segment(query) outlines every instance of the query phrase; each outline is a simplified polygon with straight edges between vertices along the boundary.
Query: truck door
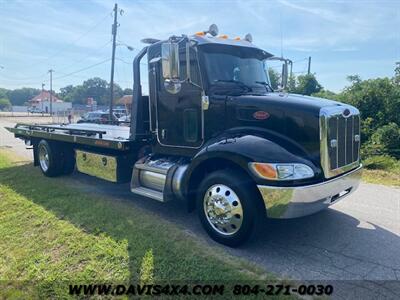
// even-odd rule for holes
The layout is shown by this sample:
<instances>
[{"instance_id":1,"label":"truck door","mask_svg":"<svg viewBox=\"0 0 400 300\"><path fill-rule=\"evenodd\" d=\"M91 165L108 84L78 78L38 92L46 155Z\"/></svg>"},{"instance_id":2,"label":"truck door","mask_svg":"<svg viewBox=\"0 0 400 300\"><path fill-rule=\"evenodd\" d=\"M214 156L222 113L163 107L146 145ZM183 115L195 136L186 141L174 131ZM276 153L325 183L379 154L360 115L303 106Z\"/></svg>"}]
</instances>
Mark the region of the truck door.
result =
<instances>
[{"instance_id":1,"label":"truck door","mask_svg":"<svg viewBox=\"0 0 400 300\"><path fill-rule=\"evenodd\" d=\"M159 74L157 82L158 83L156 100L157 124L157 130L158 140L160 144L165 146L199 148L203 142L203 115L201 103L201 90L199 87L187 82L182 81L180 91L175 94L171 93L166 89L164 84L165 80L162 74L162 63L158 64L159 71L155 74ZM191 77L193 82L200 82L200 75L196 56L193 49L190 53L191 68L190 69ZM181 78L186 78L186 61L184 52L180 51Z\"/></svg>"}]
</instances>

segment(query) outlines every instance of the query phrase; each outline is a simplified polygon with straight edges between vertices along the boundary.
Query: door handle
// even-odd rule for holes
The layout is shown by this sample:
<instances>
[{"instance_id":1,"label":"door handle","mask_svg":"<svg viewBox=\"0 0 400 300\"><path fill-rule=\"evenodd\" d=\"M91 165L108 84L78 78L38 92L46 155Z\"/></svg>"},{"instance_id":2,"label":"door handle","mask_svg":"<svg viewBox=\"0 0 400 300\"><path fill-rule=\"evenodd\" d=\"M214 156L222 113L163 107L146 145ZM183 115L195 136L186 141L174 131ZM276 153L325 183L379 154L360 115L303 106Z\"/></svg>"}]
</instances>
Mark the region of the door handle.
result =
<instances>
[{"instance_id":1,"label":"door handle","mask_svg":"<svg viewBox=\"0 0 400 300\"><path fill-rule=\"evenodd\" d=\"M202 95L201 99L202 103L202 107L203 111L208 110L209 106L209 97L205 95Z\"/></svg>"},{"instance_id":2,"label":"door handle","mask_svg":"<svg viewBox=\"0 0 400 300\"><path fill-rule=\"evenodd\" d=\"M166 129L162 129L161 131L161 135L162 139L165 139L166 137Z\"/></svg>"}]
</instances>

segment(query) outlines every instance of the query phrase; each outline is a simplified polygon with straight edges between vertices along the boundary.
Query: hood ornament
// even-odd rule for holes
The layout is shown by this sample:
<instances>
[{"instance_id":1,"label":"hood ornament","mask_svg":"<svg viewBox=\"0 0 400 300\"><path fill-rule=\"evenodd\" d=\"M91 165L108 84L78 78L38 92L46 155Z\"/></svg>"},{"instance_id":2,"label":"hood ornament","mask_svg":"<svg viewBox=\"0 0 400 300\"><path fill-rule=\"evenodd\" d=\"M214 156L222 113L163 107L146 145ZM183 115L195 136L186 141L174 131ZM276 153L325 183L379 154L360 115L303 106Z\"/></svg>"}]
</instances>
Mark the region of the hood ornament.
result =
<instances>
[{"instance_id":1,"label":"hood ornament","mask_svg":"<svg viewBox=\"0 0 400 300\"><path fill-rule=\"evenodd\" d=\"M350 109L347 108L343 110L345 111L342 112L342 116L346 118L350 116L351 114L351 113Z\"/></svg>"}]
</instances>

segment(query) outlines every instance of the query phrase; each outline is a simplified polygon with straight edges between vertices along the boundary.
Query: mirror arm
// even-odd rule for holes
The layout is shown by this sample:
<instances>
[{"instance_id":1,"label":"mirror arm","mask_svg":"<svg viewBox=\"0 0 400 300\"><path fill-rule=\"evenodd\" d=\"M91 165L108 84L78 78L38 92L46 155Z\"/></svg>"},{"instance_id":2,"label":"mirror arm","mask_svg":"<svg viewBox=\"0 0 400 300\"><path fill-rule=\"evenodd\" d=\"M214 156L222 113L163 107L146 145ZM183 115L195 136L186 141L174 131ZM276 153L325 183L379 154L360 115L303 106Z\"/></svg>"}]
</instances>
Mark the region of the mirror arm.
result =
<instances>
[{"instance_id":1,"label":"mirror arm","mask_svg":"<svg viewBox=\"0 0 400 300\"><path fill-rule=\"evenodd\" d=\"M186 42L186 69L187 77L186 75L188 82L191 82L190 65L190 49L189 42Z\"/></svg>"}]
</instances>

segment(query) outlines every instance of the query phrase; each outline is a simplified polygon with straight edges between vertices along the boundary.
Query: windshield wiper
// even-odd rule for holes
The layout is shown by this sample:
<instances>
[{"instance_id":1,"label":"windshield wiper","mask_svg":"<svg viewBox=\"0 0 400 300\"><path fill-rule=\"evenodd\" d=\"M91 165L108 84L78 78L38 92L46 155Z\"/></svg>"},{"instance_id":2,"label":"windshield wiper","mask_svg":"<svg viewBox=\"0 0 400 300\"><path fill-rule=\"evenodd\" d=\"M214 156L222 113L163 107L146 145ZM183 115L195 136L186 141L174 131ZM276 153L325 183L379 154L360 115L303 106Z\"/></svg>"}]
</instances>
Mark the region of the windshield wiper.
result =
<instances>
[{"instance_id":1,"label":"windshield wiper","mask_svg":"<svg viewBox=\"0 0 400 300\"><path fill-rule=\"evenodd\" d=\"M262 85L263 85L267 88L267 92L269 90L270 92L274 92L274 90L270 84L270 83L263 81L256 81L254 82Z\"/></svg>"},{"instance_id":2,"label":"windshield wiper","mask_svg":"<svg viewBox=\"0 0 400 300\"><path fill-rule=\"evenodd\" d=\"M246 92L251 92L254 90L251 87L240 81L234 80L230 80L216 79L218 80L214 80L214 82L232 83L234 83L241 87L246 89L248 91Z\"/></svg>"}]
</instances>

